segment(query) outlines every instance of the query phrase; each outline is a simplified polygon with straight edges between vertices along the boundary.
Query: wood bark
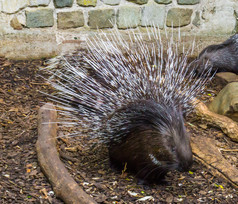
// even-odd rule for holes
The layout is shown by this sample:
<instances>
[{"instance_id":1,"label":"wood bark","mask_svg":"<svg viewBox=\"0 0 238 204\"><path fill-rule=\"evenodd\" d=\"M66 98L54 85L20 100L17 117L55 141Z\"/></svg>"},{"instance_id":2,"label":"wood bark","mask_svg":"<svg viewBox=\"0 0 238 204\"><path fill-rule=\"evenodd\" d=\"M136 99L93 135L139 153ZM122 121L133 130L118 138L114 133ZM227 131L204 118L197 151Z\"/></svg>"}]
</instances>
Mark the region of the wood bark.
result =
<instances>
[{"instance_id":1,"label":"wood bark","mask_svg":"<svg viewBox=\"0 0 238 204\"><path fill-rule=\"evenodd\" d=\"M214 176L216 176L220 177L224 179L230 183L236 188L238 188L238 171L235 167L230 164L230 162L225 159L215 144L217 142L213 139L212 139L205 137L200 137L193 137L191 143L193 154L194 154L196 159L207 167L211 172Z\"/></svg>"},{"instance_id":2,"label":"wood bark","mask_svg":"<svg viewBox=\"0 0 238 204\"><path fill-rule=\"evenodd\" d=\"M49 180L57 197L61 198L65 203L74 204L72 203L88 204L92 204L96 203L91 197L82 190L70 175L62 162L60 161L56 146L57 126L56 119L57 121L57 113L55 108L52 104L48 103L40 108L38 118L38 139L36 145L37 154L39 163L42 170Z\"/></svg>"},{"instance_id":3,"label":"wood bark","mask_svg":"<svg viewBox=\"0 0 238 204\"><path fill-rule=\"evenodd\" d=\"M236 188L238 188L238 170L233 166L224 158L219 150L215 145L216 141L213 139L199 136L191 138L191 144L193 153L198 161L204 164L207 168L211 170L212 174L223 178L233 185ZM197 101L198 103L196 107L196 114L204 121L211 125L220 128L233 142L238 142L238 124L234 121L228 117L211 112L203 102Z\"/></svg>"},{"instance_id":4,"label":"wood bark","mask_svg":"<svg viewBox=\"0 0 238 204\"><path fill-rule=\"evenodd\" d=\"M221 115L211 112L203 102L199 101L196 107L196 114L203 120L214 126L221 128L221 129L232 141L237 142L238 142L238 125L236 122L229 118L225 116Z\"/></svg>"}]
</instances>

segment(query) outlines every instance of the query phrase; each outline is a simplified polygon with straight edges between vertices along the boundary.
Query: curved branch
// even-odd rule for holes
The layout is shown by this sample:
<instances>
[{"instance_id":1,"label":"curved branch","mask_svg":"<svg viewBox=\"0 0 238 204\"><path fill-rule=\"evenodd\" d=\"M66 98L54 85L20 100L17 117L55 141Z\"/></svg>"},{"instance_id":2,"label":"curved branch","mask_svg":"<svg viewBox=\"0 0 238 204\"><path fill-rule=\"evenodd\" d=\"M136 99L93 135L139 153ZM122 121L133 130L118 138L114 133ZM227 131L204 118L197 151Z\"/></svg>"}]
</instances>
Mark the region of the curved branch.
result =
<instances>
[{"instance_id":1,"label":"curved branch","mask_svg":"<svg viewBox=\"0 0 238 204\"><path fill-rule=\"evenodd\" d=\"M36 145L38 160L42 170L49 180L57 197L61 198L65 203L71 203L92 204L96 203L90 196L83 191L73 179L70 175L62 162L60 161L56 147L57 124L56 123L57 114L55 108L52 104L48 103L40 108L38 116L38 139Z\"/></svg>"},{"instance_id":2,"label":"curved branch","mask_svg":"<svg viewBox=\"0 0 238 204\"><path fill-rule=\"evenodd\" d=\"M220 128L227 136L231 138L232 141L237 142L238 142L238 125L236 122L229 118L225 116L214 113L210 111L204 103L198 100L198 102L196 108L196 114L204 120L211 124L216 126Z\"/></svg>"}]
</instances>

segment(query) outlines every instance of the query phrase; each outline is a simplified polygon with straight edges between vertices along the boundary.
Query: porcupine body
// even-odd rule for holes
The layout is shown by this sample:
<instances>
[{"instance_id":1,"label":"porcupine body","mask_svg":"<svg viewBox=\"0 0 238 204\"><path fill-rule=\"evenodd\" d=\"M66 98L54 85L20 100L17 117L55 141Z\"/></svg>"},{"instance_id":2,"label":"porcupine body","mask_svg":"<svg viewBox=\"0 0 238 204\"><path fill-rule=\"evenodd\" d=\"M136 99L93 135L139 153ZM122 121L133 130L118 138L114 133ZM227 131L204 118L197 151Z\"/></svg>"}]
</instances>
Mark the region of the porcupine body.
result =
<instances>
[{"instance_id":1,"label":"porcupine body","mask_svg":"<svg viewBox=\"0 0 238 204\"><path fill-rule=\"evenodd\" d=\"M183 115L191 111L194 105L193 99L203 91L206 78L196 78L187 63L187 56L190 50L182 56L179 55L178 50L179 43L174 43L173 37L167 39L167 46L163 46L159 31L155 28L151 28L151 34L147 32L148 43L140 32L136 33L132 30L127 33L129 41L125 40L118 30L108 34L102 32L87 41L87 51L79 52L75 55L65 56L64 64L60 63L59 69L50 68L52 77L48 80L58 91L57 95L51 97L57 101L59 107L65 109L60 113L72 120L74 125L83 126L92 139L96 138L100 142L108 145L110 159L112 164L123 167L127 163L127 169L135 173L137 177L150 182L158 182L168 171L176 169L182 171L187 171L192 163L192 153L188 134L184 125ZM56 67L59 62L57 59L52 61L51 67ZM203 74L209 76L209 71ZM164 58L164 49L167 50Z\"/></svg>"},{"instance_id":2,"label":"porcupine body","mask_svg":"<svg viewBox=\"0 0 238 204\"><path fill-rule=\"evenodd\" d=\"M201 71L204 67L205 66L212 66L212 71L215 72L232 72L238 74L238 34L235 34L228 39L224 42L220 44L215 45L211 45L202 50L198 57L197 64L198 68L198 72L202 72Z\"/></svg>"}]
</instances>

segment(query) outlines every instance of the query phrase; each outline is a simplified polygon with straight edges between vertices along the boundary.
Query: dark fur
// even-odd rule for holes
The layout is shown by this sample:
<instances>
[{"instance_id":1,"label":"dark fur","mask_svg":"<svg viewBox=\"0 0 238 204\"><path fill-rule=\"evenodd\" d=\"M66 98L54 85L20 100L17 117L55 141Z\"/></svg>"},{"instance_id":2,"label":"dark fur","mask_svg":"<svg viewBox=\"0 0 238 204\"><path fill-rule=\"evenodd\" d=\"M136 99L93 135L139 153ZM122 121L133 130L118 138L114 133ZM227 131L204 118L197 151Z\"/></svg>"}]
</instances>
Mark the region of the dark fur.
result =
<instances>
[{"instance_id":1,"label":"dark fur","mask_svg":"<svg viewBox=\"0 0 238 204\"><path fill-rule=\"evenodd\" d=\"M114 113L108 121L108 126L113 128L108 130L112 134L114 135L114 138L109 145L109 153L111 161L114 165L122 167L127 162L127 169L135 173L137 177L150 182L157 182L163 178L168 171L176 169L180 171L187 171L192 163L192 153L189 140L189 137L185 129L182 113L176 110L172 107L168 107L163 103L158 104L152 101L138 101L140 102L130 104ZM154 156L161 164L157 164L152 161ZM121 124L117 124L119 120Z\"/></svg>"},{"instance_id":2,"label":"dark fur","mask_svg":"<svg viewBox=\"0 0 238 204\"><path fill-rule=\"evenodd\" d=\"M200 73L202 72L204 68L206 63L211 66L213 67L213 72L232 72L238 74L238 34L232 35L229 39L222 43L217 45L211 45L207 47L200 53L197 61L198 67L198 72Z\"/></svg>"}]
</instances>

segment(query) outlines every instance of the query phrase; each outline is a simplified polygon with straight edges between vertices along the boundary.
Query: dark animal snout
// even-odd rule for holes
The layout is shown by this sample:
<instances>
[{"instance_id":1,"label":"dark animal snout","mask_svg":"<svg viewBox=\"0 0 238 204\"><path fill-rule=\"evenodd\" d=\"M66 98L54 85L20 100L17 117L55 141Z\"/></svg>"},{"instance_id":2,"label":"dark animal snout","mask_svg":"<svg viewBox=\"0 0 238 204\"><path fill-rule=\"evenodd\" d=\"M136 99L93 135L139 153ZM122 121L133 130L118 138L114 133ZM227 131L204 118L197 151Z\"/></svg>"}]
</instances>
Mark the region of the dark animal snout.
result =
<instances>
[{"instance_id":1,"label":"dark animal snout","mask_svg":"<svg viewBox=\"0 0 238 204\"><path fill-rule=\"evenodd\" d=\"M187 172L191 167L193 163L193 160L190 160L179 164L178 169L178 171L183 172Z\"/></svg>"}]
</instances>

